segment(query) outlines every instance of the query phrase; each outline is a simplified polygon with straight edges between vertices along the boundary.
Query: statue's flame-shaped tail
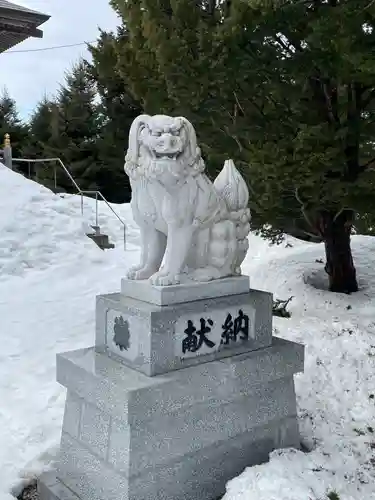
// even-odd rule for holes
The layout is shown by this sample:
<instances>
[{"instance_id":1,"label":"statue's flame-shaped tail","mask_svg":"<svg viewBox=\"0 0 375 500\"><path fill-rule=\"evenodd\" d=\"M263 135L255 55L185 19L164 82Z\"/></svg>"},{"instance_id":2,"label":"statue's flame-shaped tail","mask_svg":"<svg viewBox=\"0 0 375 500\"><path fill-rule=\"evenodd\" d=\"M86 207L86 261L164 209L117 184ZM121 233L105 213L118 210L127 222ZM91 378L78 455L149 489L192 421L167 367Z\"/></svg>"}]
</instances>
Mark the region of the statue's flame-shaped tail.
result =
<instances>
[{"instance_id":1,"label":"statue's flame-shaped tail","mask_svg":"<svg viewBox=\"0 0 375 500\"><path fill-rule=\"evenodd\" d=\"M229 212L235 212L247 208L249 199L249 194L247 186L243 178L235 166L233 160L226 160L222 170L214 182L214 186L216 190L226 202Z\"/></svg>"},{"instance_id":2,"label":"statue's flame-shaped tail","mask_svg":"<svg viewBox=\"0 0 375 500\"><path fill-rule=\"evenodd\" d=\"M229 217L236 225L237 246L238 244L237 254L238 256L234 265L233 271L236 275L241 273L240 267L246 255L249 246L247 237L250 232L250 211L248 207L249 197L249 192L246 184L240 173L235 166L233 160L226 160L222 170L214 182L215 189L225 202L227 206Z\"/></svg>"}]
</instances>

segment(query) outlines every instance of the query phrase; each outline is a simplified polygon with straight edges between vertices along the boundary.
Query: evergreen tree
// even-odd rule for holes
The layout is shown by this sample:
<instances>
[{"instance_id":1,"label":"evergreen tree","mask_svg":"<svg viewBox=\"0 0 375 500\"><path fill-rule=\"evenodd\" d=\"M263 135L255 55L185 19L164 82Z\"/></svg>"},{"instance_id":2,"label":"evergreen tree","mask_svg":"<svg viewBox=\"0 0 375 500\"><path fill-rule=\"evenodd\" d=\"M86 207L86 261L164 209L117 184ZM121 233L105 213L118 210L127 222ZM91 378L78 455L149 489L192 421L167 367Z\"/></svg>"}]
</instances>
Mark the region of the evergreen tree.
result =
<instances>
[{"instance_id":1,"label":"evergreen tree","mask_svg":"<svg viewBox=\"0 0 375 500\"><path fill-rule=\"evenodd\" d=\"M124 159L130 126L135 117L142 113L142 109L140 105L133 97L123 79L116 68L117 58L114 48L115 39L122 40L127 37L127 32L120 27L116 35L101 31L96 46L90 46L90 51L92 55L92 63L87 66L92 79L96 86L100 99L100 111L103 117L102 125L97 143L101 168L97 171L97 180L105 197L114 202L126 202L130 201L131 192L128 178L124 173Z\"/></svg>"},{"instance_id":2,"label":"evergreen tree","mask_svg":"<svg viewBox=\"0 0 375 500\"><path fill-rule=\"evenodd\" d=\"M129 29L129 39L116 45L120 71L124 79L131 82L133 92L151 113L162 110L183 113L197 126L199 137L208 158L232 156L245 174L252 193L252 207L259 224L269 224L275 236L295 224L303 229L308 225L310 232L324 240L326 252L326 270L330 278L330 290L349 293L357 290L356 274L350 247L350 236L356 214L374 214L374 129L375 67L374 58L375 36L375 4L366 0L325 0L269 2L235 0L223 2L192 2L188 0L111 0Z\"/></svg>"},{"instance_id":3,"label":"evergreen tree","mask_svg":"<svg viewBox=\"0 0 375 500\"><path fill-rule=\"evenodd\" d=\"M56 104L45 96L37 105L29 121L29 132L28 141L22 147L22 158L39 159L46 158L46 152L52 136L51 122L53 110ZM28 165L20 164L19 168L32 178L38 180L38 174L43 166L42 164L31 163ZM41 176L45 180L49 176L45 174ZM49 164L48 166L49 170L54 167ZM48 168L46 164L44 168Z\"/></svg>"},{"instance_id":4,"label":"evergreen tree","mask_svg":"<svg viewBox=\"0 0 375 500\"><path fill-rule=\"evenodd\" d=\"M38 149L37 153L42 151L48 147L48 144L51 139L52 133L51 124L53 111L55 106L56 106L56 102L50 99L49 100L46 95L37 105L36 109L31 116L29 124L30 126L30 132L31 136L35 137L35 144Z\"/></svg>"},{"instance_id":5,"label":"evergreen tree","mask_svg":"<svg viewBox=\"0 0 375 500\"><path fill-rule=\"evenodd\" d=\"M22 148L27 143L28 137L28 126L20 119L15 101L11 98L5 89L0 97L0 144L3 144L4 136L6 133L10 134L13 158L21 157Z\"/></svg>"},{"instance_id":6,"label":"evergreen tree","mask_svg":"<svg viewBox=\"0 0 375 500\"><path fill-rule=\"evenodd\" d=\"M99 188L96 178L96 172L99 161L97 143L101 126L101 119L96 101L96 94L95 87L88 77L86 63L80 60L66 76L65 84L61 86L55 101L47 104L43 103L34 119L35 136L39 144L43 143L43 157L60 158L66 166L81 189L90 190L95 190ZM70 192L76 192L76 188L66 174L58 167L57 172L57 182L58 188ZM40 174L40 178L43 182L51 187L54 169L53 165L45 164L45 168ZM46 118L51 124L43 132L45 141L36 129Z\"/></svg>"}]
</instances>

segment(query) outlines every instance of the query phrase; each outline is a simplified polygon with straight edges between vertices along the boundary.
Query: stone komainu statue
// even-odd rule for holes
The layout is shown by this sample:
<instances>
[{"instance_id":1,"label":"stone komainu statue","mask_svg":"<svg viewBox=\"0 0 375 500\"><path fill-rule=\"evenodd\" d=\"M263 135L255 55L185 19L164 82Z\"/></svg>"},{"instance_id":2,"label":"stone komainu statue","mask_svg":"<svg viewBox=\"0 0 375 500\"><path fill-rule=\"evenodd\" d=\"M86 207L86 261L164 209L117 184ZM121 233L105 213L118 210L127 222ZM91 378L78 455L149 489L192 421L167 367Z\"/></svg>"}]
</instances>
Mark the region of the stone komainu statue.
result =
<instances>
[{"instance_id":1,"label":"stone komainu statue","mask_svg":"<svg viewBox=\"0 0 375 500\"><path fill-rule=\"evenodd\" d=\"M151 284L162 286L176 284L191 280L202 282L241 274L240 268L248 249L247 237L250 231L250 212L248 208L249 193L245 182L231 160L226 161L223 169L213 184L204 173L205 166L192 124L184 117L154 116L142 115L135 119L130 129L128 149L125 164L125 171L129 176L132 189L131 205L134 219L140 228L142 243L140 264L129 271L128 278L138 280L150 279Z\"/></svg>"}]
</instances>

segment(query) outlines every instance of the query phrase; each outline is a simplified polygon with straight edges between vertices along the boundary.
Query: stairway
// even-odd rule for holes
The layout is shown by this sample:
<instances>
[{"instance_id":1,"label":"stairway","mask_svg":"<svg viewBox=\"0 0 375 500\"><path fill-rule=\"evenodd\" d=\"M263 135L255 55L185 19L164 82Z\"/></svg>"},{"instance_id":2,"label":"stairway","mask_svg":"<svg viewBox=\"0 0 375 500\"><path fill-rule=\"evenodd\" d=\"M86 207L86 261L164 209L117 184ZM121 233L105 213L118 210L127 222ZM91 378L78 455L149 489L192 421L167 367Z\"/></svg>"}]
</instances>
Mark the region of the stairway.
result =
<instances>
[{"instance_id":1,"label":"stairway","mask_svg":"<svg viewBox=\"0 0 375 500\"><path fill-rule=\"evenodd\" d=\"M94 231L93 233L86 233L87 236L95 242L100 249L104 250L108 249L112 249L116 246L114 244L109 242L109 236L100 232L100 226L91 226Z\"/></svg>"},{"instance_id":2,"label":"stairway","mask_svg":"<svg viewBox=\"0 0 375 500\"><path fill-rule=\"evenodd\" d=\"M126 225L124 221L105 198L100 191L90 190L82 190L77 183L68 169L64 164L60 158L47 158L41 159L19 158L12 158L14 165L21 164L28 164L27 172L24 168L14 167L14 170L27 178L31 179L34 177L35 182L38 182L38 177L35 165L49 163L53 163L53 181L51 181L51 185L45 185L52 191L57 194L64 196L57 184L57 168L63 169L63 171L70 180L75 189L77 195L81 196L81 213L83 217L83 210L84 212L83 198L84 196L95 197L95 212L96 224L89 226L94 230L85 234L96 243L101 250L112 249L116 246L109 242L109 238L108 235L101 233L98 223L98 202L100 201L104 203L121 224L123 228L124 251L126 248ZM34 176L31 175L31 165L34 165Z\"/></svg>"}]
</instances>

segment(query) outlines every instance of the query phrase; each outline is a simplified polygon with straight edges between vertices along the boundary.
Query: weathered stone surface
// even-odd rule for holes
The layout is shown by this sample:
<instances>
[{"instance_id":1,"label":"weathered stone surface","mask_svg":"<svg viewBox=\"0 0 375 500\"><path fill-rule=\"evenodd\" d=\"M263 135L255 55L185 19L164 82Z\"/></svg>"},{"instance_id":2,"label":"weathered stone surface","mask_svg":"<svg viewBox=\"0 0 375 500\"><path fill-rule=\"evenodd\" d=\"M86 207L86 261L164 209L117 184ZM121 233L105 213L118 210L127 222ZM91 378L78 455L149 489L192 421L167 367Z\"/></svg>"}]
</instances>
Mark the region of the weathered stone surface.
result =
<instances>
[{"instance_id":1,"label":"weathered stone surface","mask_svg":"<svg viewBox=\"0 0 375 500\"><path fill-rule=\"evenodd\" d=\"M156 416L152 419L135 421L131 424L110 416L92 405L85 403L80 424L80 432L77 438L91 453L108 462L117 470L128 477L147 467L153 467L155 463L161 464L220 442L250 431L255 427L259 428L269 422L276 422L287 417L296 415L296 407L293 381L291 377L272 382L245 395L236 393L231 400L201 402L192 406L176 409L167 414ZM69 450L64 450L62 442L61 450L69 455ZM69 434L63 427L63 432Z\"/></svg>"},{"instance_id":2,"label":"weathered stone surface","mask_svg":"<svg viewBox=\"0 0 375 500\"><path fill-rule=\"evenodd\" d=\"M131 498L135 500L139 498L150 500L154 498L171 500L177 498L193 500L212 500L220 497L225 491L225 486L229 479L235 477L247 467L267 461L270 453L273 449L281 447L298 446L298 434L295 417L278 422L277 426L267 426L248 433L241 434L232 439L206 448L194 453L186 455L182 458L171 462L164 466L158 467L136 477L130 481L131 489ZM158 484L158 495L153 496L152 484ZM284 444L280 441L280 434L283 434Z\"/></svg>"},{"instance_id":3,"label":"weathered stone surface","mask_svg":"<svg viewBox=\"0 0 375 500\"><path fill-rule=\"evenodd\" d=\"M298 446L298 431L295 416L255 428L248 432L240 434L228 441L220 442L185 456L151 468L140 470L133 477L126 479L89 451L81 444L67 435L63 435L64 449L57 480L56 475L51 474L43 476L40 482L41 500L113 500L117 499L140 500L174 500L179 497L188 500L212 500L224 494L226 482L242 471L245 467L267 461L269 452L276 448L294 446ZM73 496L73 492L77 492L77 496ZM70 488L65 487L61 480Z\"/></svg>"},{"instance_id":4,"label":"weathered stone surface","mask_svg":"<svg viewBox=\"0 0 375 500\"><path fill-rule=\"evenodd\" d=\"M96 353L94 347L57 355L57 380L70 391L87 402L97 407L102 411L130 424L156 418L178 409L183 409L203 402L214 404L232 400L239 394L245 395L257 390L272 381L293 376L297 372L303 371L304 349L302 345L274 337L271 347L216 361L199 365L152 377L147 376L112 360L104 354Z\"/></svg>"},{"instance_id":5,"label":"weathered stone surface","mask_svg":"<svg viewBox=\"0 0 375 500\"><path fill-rule=\"evenodd\" d=\"M132 187L132 208L134 220L140 229L141 243L140 262L128 271L128 278L134 280L148 280L156 286L168 286L180 283L184 277L202 283L230 276L241 275L241 265L249 248L248 236L250 229L249 193L245 182L232 160L225 161L223 169L213 184L204 173L205 166L193 126L186 118L161 115L150 116L142 114L135 119L129 131L128 149L125 160L125 171L129 177Z\"/></svg>"},{"instance_id":6,"label":"weathered stone surface","mask_svg":"<svg viewBox=\"0 0 375 500\"><path fill-rule=\"evenodd\" d=\"M149 280L130 280L126 278L122 279L121 284L121 293L127 297L147 302L155 305L164 306L195 301L210 298L217 298L225 296L243 294L248 292L250 288L250 278L246 275L224 278L203 283L192 282L182 283L178 285L173 285L161 287L161 286L152 285Z\"/></svg>"},{"instance_id":7,"label":"weathered stone surface","mask_svg":"<svg viewBox=\"0 0 375 500\"><path fill-rule=\"evenodd\" d=\"M40 500L82 500L69 489L58 479L55 471L50 471L41 475L38 481L38 492Z\"/></svg>"},{"instance_id":8,"label":"weathered stone surface","mask_svg":"<svg viewBox=\"0 0 375 500\"><path fill-rule=\"evenodd\" d=\"M128 441L129 459L127 468L120 468L125 475L133 475L139 470L151 466L155 463L162 463L186 454L194 452L216 443L230 439L237 435L250 431L254 426L258 427L270 421L276 421L285 417L296 414L296 407L293 380L280 380L263 389L223 404L201 403L148 421L122 430ZM113 443L119 443L118 435L114 424L112 423Z\"/></svg>"},{"instance_id":9,"label":"weathered stone surface","mask_svg":"<svg viewBox=\"0 0 375 500\"><path fill-rule=\"evenodd\" d=\"M65 406L63 424L63 430L68 433L74 438L78 439L79 435L80 429L81 416L83 407L83 399L78 397L72 392L68 390Z\"/></svg>"},{"instance_id":10,"label":"weathered stone surface","mask_svg":"<svg viewBox=\"0 0 375 500\"><path fill-rule=\"evenodd\" d=\"M96 321L96 348L98 352L104 352L130 367L152 376L257 349L271 345L272 339L272 294L255 290L251 290L247 293L166 306L159 306L142 301L128 298L119 293L97 296Z\"/></svg>"},{"instance_id":11,"label":"weathered stone surface","mask_svg":"<svg viewBox=\"0 0 375 500\"><path fill-rule=\"evenodd\" d=\"M101 411L95 406L84 401L81 417L79 437L83 444L92 449L95 454L105 459L107 455L108 451L111 419L110 415Z\"/></svg>"},{"instance_id":12,"label":"weathered stone surface","mask_svg":"<svg viewBox=\"0 0 375 500\"><path fill-rule=\"evenodd\" d=\"M244 468L267 460L269 452L280 447L299 446L293 374L303 370L304 350L301 345L274 337L269 347L151 377L130 368L91 348L57 355L57 378L68 390L57 475L41 480L39 486L41 500L174 500L213 500L223 494L226 482L242 472Z\"/></svg>"},{"instance_id":13,"label":"weathered stone surface","mask_svg":"<svg viewBox=\"0 0 375 500\"><path fill-rule=\"evenodd\" d=\"M73 439L67 434L62 434L60 457L57 468L57 476L62 482L83 500L111 500L128 499L128 480L114 471L106 462L95 455L90 451L80 442Z\"/></svg>"}]
</instances>

